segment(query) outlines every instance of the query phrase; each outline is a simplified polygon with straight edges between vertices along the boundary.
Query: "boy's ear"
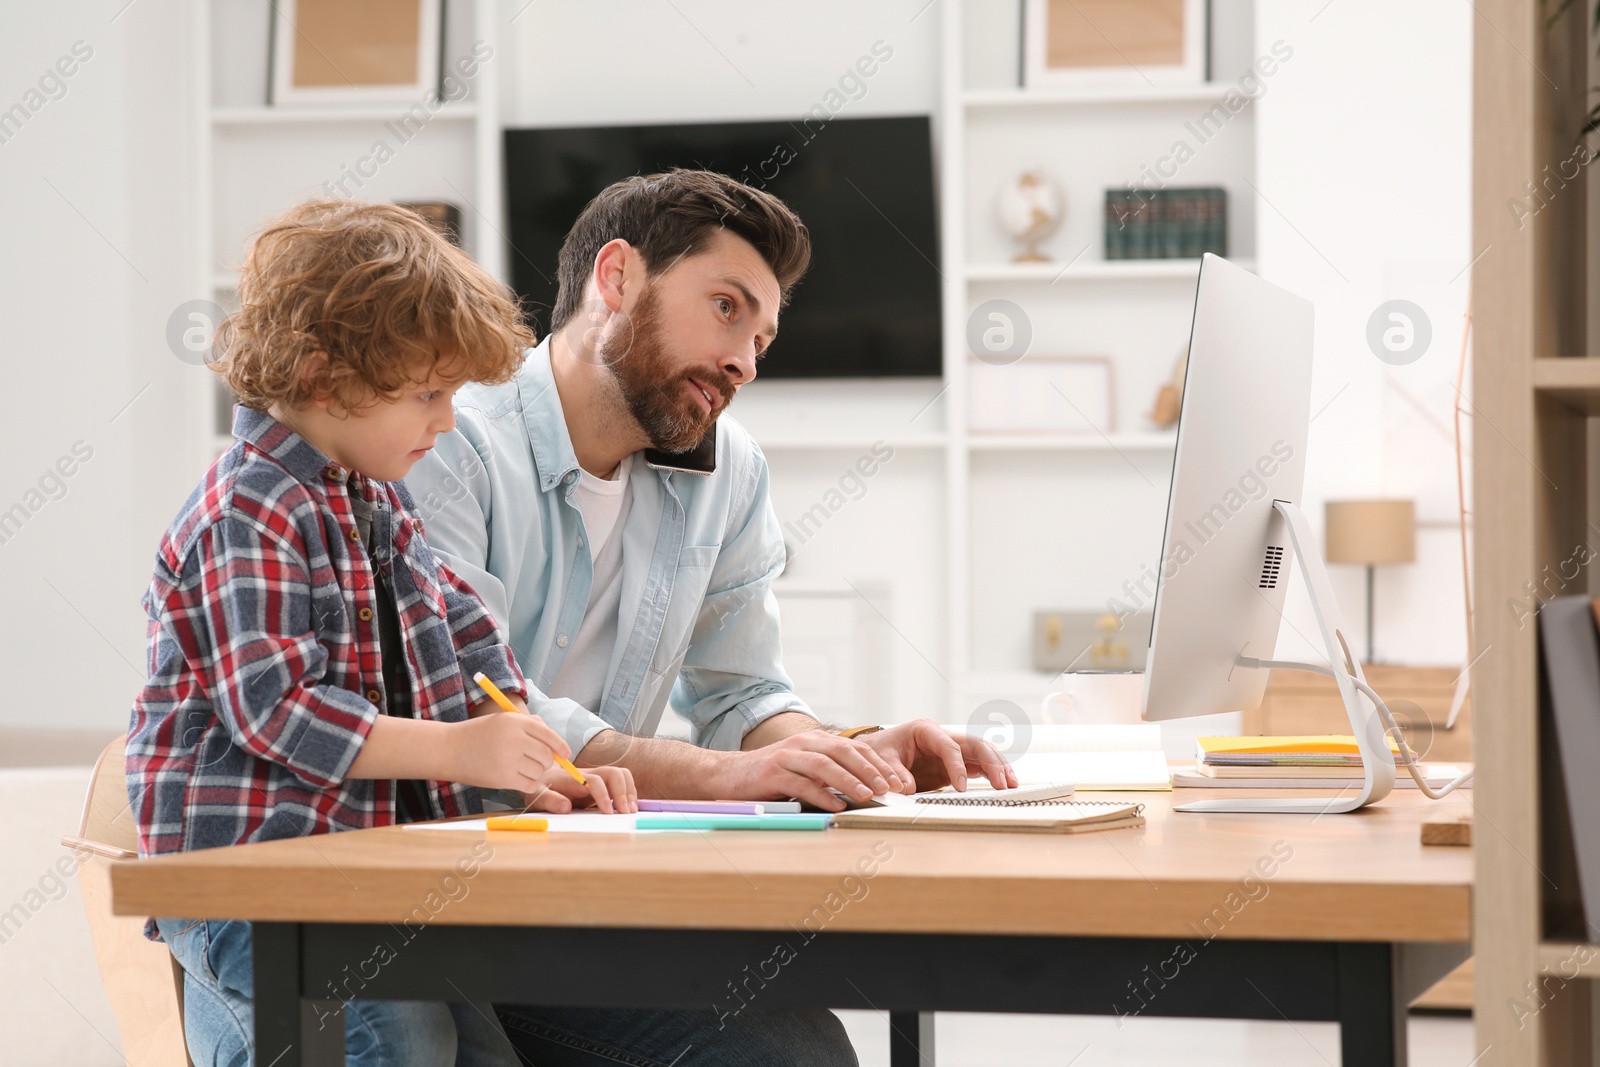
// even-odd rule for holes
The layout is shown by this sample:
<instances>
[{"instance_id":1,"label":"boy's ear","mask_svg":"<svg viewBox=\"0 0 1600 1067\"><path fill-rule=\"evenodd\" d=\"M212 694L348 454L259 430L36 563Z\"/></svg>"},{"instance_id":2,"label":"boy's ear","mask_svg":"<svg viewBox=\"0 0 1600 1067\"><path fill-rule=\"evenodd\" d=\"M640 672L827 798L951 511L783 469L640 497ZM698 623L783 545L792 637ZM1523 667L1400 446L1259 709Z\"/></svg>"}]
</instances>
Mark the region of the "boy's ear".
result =
<instances>
[{"instance_id":1,"label":"boy's ear","mask_svg":"<svg viewBox=\"0 0 1600 1067\"><path fill-rule=\"evenodd\" d=\"M335 409L339 407L329 387L327 372L330 362L327 353L319 350L309 354L301 368L301 384L309 398L309 405L330 414L337 414Z\"/></svg>"}]
</instances>

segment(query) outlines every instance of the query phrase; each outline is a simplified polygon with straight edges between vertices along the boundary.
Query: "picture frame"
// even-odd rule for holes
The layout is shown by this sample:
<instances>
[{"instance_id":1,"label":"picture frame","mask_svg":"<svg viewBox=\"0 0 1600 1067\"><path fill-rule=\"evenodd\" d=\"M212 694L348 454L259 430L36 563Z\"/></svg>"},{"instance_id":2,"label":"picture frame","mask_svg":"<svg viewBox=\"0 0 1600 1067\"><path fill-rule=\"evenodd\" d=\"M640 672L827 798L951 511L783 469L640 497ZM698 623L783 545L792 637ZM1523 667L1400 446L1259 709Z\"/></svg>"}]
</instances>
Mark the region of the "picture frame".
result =
<instances>
[{"instance_id":1,"label":"picture frame","mask_svg":"<svg viewBox=\"0 0 1600 1067\"><path fill-rule=\"evenodd\" d=\"M1108 356L1038 356L1029 354L1016 363L1001 365L974 360L968 365L969 429L973 434L1109 434L1116 431L1114 364Z\"/></svg>"},{"instance_id":2,"label":"picture frame","mask_svg":"<svg viewBox=\"0 0 1600 1067\"><path fill-rule=\"evenodd\" d=\"M269 105L352 105L386 103L411 103L439 90L443 36L443 0L274 0L271 20L268 101Z\"/></svg>"},{"instance_id":3,"label":"picture frame","mask_svg":"<svg viewBox=\"0 0 1600 1067\"><path fill-rule=\"evenodd\" d=\"M1168 86L1201 84L1208 78L1208 0L1024 0L1023 37L1023 85L1028 89L1106 86Z\"/></svg>"}]
</instances>

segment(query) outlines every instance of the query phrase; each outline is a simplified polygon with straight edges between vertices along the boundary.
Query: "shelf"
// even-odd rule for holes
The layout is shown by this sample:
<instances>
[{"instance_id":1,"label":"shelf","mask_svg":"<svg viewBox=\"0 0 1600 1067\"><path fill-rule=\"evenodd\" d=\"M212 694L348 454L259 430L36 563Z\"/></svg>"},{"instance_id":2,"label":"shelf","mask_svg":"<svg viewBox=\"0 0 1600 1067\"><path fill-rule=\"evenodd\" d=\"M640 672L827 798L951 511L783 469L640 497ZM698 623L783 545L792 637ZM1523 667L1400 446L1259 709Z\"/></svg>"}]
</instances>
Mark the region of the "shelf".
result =
<instances>
[{"instance_id":1,"label":"shelf","mask_svg":"<svg viewBox=\"0 0 1600 1067\"><path fill-rule=\"evenodd\" d=\"M315 107L305 106L285 107L255 106L214 108L211 113L213 126L246 126L300 124L304 125L396 121L407 115L408 107L417 106L415 101L412 105L400 104L372 104L343 107ZM427 117L427 123L439 121L468 121L476 119L479 110L472 104L447 104Z\"/></svg>"},{"instance_id":2,"label":"shelf","mask_svg":"<svg viewBox=\"0 0 1600 1067\"><path fill-rule=\"evenodd\" d=\"M1551 397L1589 414L1600 414L1600 359L1580 358L1542 358L1534 360L1533 385L1538 394Z\"/></svg>"},{"instance_id":3,"label":"shelf","mask_svg":"<svg viewBox=\"0 0 1600 1067\"><path fill-rule=\"evenodd\" d=\"M968 110L991 109L1033 109L1047 107L1086 105L1173 105L1200 102L1220 102L1229 91L1237 92L1237 86L1231 83L1203 83L1198 85L1176 86L1112 86L1041 90L1016 88L967 90L961 94L962 103Z\"/></svg>"},{"instance_id":4,"label":"shelf","mask_svg":"<svg viewBox=\"0 0 1600 1067\"><path fill-rule=\"evenodd\" d=\"M1054 263L981 263L968 265L965 272L968 282L1018 282L1052 284L1058 282L1168 280L1197 281L1201 259L1177 259L1123 260L1102 260L1082 261L1066 266ZM1253 272L1256 264L1248 259L1229 259L1235 264Z\"/></svg>"},{"instance_id":5,"label":"shelf","mask_svg":"<svg viewBox=\"0 0 1600 1067\"><path fill-rule=\"evenodd\" d=\"M1171 452L1175 446L1176 434L1144 433L1111 434L1103 437L1097 434L1083 434L983 435L974 433L969 436L969 450L974 451L1151 451Z\"/></svg>"},{"instance_id":6,"label":"shelf","mask_svg":"<svg viewBox=\"0 0 1600 1067\"><path fill-rule=\"evenodd\" d=\"M1600 977L1600 946L1581 944L1553 942L1544 942L1539 945L1539 965L1542 970L1567 978L1581 976L1589 978Z\"/></svg>"}]
</instances>

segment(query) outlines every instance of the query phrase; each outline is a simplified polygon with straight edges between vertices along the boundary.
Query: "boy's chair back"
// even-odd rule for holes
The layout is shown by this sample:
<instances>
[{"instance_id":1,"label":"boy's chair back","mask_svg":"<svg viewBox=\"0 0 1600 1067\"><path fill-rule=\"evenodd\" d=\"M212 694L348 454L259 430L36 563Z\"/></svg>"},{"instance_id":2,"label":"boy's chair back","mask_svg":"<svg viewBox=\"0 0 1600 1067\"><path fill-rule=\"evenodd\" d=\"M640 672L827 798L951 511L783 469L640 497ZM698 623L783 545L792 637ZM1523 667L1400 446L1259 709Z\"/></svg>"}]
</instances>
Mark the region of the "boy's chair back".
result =
<instances>
[{"instance_id":1,"label":"boy's chair back","mask_svg":"<svg viewBox=\"0 0 1600 1067\"><path fill-rule=\"evenodd\" d=\"M97 761L91 778L78 836L63 837L62 844L74 850L79 866L79 882L103 985L116 1017L128 1067L190 1065L183 1036L181 970L164 943L149 941L143 935L143 918L112 915L110 873L117 863L138 862L136 825L131 812L125 784L125 736L110 742Z\"/></svg>"}]
</instances>

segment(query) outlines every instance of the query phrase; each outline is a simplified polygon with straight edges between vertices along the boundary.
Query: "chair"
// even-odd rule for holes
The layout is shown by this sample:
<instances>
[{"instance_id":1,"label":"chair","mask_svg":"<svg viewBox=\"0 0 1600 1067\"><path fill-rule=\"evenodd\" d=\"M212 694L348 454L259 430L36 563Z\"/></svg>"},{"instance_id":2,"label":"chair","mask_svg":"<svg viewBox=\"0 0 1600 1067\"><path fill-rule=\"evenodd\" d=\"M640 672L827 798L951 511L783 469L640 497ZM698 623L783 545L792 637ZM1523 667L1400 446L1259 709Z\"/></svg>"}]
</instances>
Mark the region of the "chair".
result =
<instances>
[{"instance_id":1,"label":"chair","mask_svg":"<svg viewBox=\"0 0 1600 1067\"><path fill-rule=\"evenodd\" d=\"M137 862L137 833L127 796L125 780L125 737L118 737L103 750L93 769L78 836L63 837L62 844L75 852L79 865L79 881L103 986L116 1016L128 1067L171 1067L175 1064L193 1065L188 1057L184 1039L182 1011L183 972L164 944L143 937L143 918L112 915L110 871L118 863Z\"/></svg>"}]
</instances>

